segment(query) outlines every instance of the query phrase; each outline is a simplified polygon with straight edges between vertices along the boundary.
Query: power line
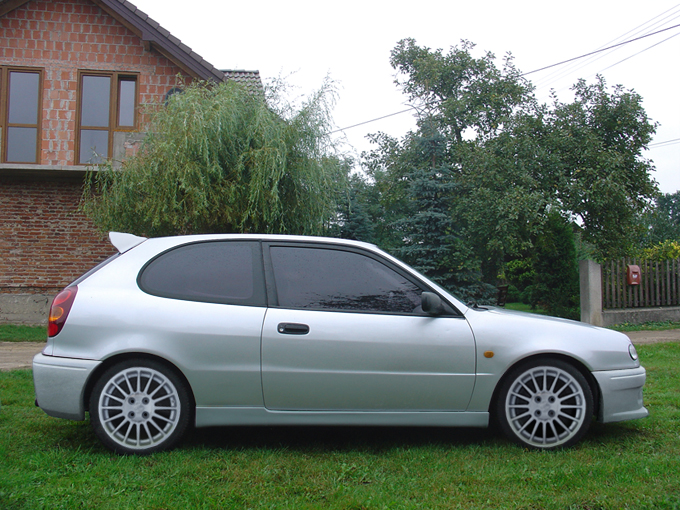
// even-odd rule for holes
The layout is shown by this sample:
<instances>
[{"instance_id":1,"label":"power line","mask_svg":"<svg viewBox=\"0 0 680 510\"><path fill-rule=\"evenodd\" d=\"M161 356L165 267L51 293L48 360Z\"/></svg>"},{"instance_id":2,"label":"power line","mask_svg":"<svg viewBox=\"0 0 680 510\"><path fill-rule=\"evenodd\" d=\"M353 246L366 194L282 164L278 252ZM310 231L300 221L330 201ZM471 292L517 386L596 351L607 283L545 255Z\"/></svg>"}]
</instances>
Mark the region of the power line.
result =
<instances>
[{"instance_id":1,"label":"power line","mask_svg":"<svg viewBox=\"0 0 680 510\"><path fill-rule=\"evenodd\" d=\"M649 148L656 147L664 147L677 144L680 143L680 138L676 138L676 139L667 140L662 142L656 142L648 145Z\"/></svg>"},{"instance_id":2,"label":"power line","mask_svg":"<svg viewBox=\"0 0 680 510\"><path fill-rule=\"evenodd\" d=\"M680 16L680 11L675 11L680 7L680 3L623 34L616 38L609 41L598 48L598 50L611 45L619 41L626 41L630 38L640 34L645 35L663 25L673 21ZM619 50L621 47L616 47L604 54L604 51L596 56L592 56L582 61L575 62L570 65L554 71L548 74L534 82L537 89L545 88L551 82L570 74L583 67L598 60L603 58L607 55Z\"/></svg>"},{"instance_id":3,"label":"power line","mask_svg":"<svg viewBox=\"0 0 680 510\"><path fill-rule=\"evenodd\" d=\"M596 72L592 73L585 78L587 79L602 73L622 63L647 51L679 35L680 35L680 32L672 35L637 52L610 65ZM561 92L569 87L563 87L557 91ZM547 85L545 85L536 88L543 88ZM617 50L613 49L611 53ZM581 68L588 64L584 64Z\"/></svg>"},{"instance_id":4,"label":"power line","mask_svg":"<svg viewBox=\"0 0 680 510\"><path fill-rule=\"evenodd\" d=\"M611 65L600 71L601 72L605 71L619 64L643 53L654 47L659 45L679 35L680 35L680 32L675 34L642 50L619 61Z\"/></svg>"},{"instance_id":5,"label":"power line","mask_svg":"<svg viewBox=\"0 0 680 510\"><path fill-rule=\"evenodd\" d=\"M680 23L648 34L613 45L576 57L554 64L519 75L522 77L584 58L643 39L680 27ZM412 111L413 107L403 110L365 121L349 126L332 131L328 134L333 134L371 123L391 117ZM674 35L639 52L607 68L607 69L639 54L680 34L674 34Z\"/></svg>"},{"instance_id":6,"label":"power line","mask_svg":"<svg viewBox=\"0 0 680 510\"><path fill-rule=\"evenodd\" d=\"M328 134L333 134L364 125L381 120L394 116L409 112L413 110L413 106L411 108L393 113L389 114L376 118L362 122L343 128L332 131Z\"/></svg>"},{"instance_id":7,"label":"power line","mask_svg":"<svg viewBox=\"0 0 680 510\"><path fill-rule=\"evenodd\" d=\"M601 49L576 57L554 64L522 74L522 77L538 72L571 62L580 59L618 47L627 44L676 28L680 27L680 24L678 24L661 30L626 41Z\"/></svg>"}]
</instances>

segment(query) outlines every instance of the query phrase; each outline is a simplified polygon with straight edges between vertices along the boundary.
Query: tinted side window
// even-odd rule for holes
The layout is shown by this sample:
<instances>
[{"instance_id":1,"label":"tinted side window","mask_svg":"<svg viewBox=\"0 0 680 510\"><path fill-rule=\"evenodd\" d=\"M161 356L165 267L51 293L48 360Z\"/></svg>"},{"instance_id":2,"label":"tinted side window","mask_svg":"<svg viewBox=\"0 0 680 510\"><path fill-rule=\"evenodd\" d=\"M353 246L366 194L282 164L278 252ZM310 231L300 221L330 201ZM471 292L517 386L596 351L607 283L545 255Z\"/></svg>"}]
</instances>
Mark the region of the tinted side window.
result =
<instances>
[{"instance_id":1,"label":"tinted side window","mask_svg":"<svg viewBox=\"0 0 680 510\"><path fill-rule=\"evenodd\" d=\"M191 244L172 249L156 257L143 268L138 280L140 288L147 293L163 297L187 300L242 305L265 306L266 302L259 243L247 242L222 241L220 242L204 242Z\"/></svg>"},{"instance_id":2,"label":"tinted side window","mask_svg":"<svg viewBox=\"0 0 680 510\"><path fill-rule=\"evenodd\" d=\"M279 306L293 308L310 308L314 309L400 313L413 313L421 302L421 289L389 267L370 257L355 252L332 249L272 246L270 252L278 298Z\"/></svg>"}]
</instances>

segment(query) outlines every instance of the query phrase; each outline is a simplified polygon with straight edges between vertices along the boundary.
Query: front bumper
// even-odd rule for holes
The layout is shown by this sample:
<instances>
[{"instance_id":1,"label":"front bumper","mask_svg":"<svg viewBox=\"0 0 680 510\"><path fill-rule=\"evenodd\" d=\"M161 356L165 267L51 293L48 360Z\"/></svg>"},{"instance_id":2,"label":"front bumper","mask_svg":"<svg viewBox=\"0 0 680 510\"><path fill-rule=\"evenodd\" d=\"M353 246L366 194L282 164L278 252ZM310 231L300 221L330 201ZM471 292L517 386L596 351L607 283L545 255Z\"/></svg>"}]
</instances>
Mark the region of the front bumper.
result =
<instances>
[{"instance_id":1,"label":"front bumper","mask_svg":"<svg viewBox=\"0 0 680 510\"><path fill-rule=\"evenodd\" d=\"M633 369L592 372L601 390L601 403L598 418L602 423L622 421L643 418L649 414L643 403L643 388L646 378L646 370L642 367Z\"/></svg>"},{"instance_id":2,"label":"front bumper","mask_svg":"<svg viewBox=\"0 0 680 510\"><path fill-rule=\"evenodd\" d=\"M81 421L85 419L85 409L84 400L86 384L91 374L101 362L99 361L65 358L49 356L40 353L33 358L33 371L34 385L37 405L49 416Z\"/></svg>"}]
</instances>

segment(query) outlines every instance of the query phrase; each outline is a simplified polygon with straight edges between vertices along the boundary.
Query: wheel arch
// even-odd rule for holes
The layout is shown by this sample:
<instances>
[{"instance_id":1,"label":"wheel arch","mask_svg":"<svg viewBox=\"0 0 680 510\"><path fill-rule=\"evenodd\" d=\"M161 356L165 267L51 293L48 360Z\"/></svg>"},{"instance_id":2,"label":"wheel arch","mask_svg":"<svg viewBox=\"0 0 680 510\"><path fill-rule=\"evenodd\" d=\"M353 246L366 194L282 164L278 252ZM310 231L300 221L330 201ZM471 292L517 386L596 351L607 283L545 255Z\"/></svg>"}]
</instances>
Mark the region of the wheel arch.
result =
<instances>
[{"instance_id":1,"label":"wheel arch","mask_svg":"<svg viewBox=\"0 0 680 510\"><path fill-rule=\"evenodd\" d=\"M599 386L596 380L588 368L580 361L572 357L559 353L540 353L520 359L506 369L506 371L496 384L488 408L491 419L494 424L497 420L496 411L496 404L500 390L505 382L516 368L524 364L532 361L544 359L547 360L555 359L569 364L581 373L586 380L591 390L593 397L593 415L599 418L600 412L601 395Z\"/></svg>"},{"instance_id":2,"label":"wheel arch","mask_svg":"<svg viewBox=\"0 0 680 510\"><path fill-rule=\"evenodd\" d=\"M83 395L84 403L84 409L89 412L89 405L91 394L96 383L105 371L115 364L125 361L132 360L143 360L154 361L162 364L177 375L186 387L191 403L190 410L190 423L193 423L195 416L195 399L192 386L184 374L176 365L164 358L156 355L140 352L126 352L108 358L101 363L93 372L90 376L85 388Z\"/></svg>"}]
</instances>

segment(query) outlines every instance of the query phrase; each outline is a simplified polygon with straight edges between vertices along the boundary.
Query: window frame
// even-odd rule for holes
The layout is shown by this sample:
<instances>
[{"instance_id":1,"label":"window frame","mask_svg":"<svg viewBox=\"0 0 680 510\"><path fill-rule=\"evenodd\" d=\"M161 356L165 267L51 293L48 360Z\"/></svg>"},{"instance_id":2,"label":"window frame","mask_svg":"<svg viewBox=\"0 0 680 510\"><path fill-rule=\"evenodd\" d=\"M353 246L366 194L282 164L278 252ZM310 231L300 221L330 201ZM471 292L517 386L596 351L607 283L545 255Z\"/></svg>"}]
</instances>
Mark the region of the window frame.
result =
<instances>
[{"instance_id":1,"label":"window frame","mask_svg":"<svg viewBox=\"0 0 680 510\"><path fill-rule=\"evenodd\" d=\"M145 263L139 271L136 279L138 288L147 295L168 299L193 302L236 306L267 307L267 299L266 282L262 260L262 250L261 243L257 240L236 239L230 240L223 240L214 239L208 240L183 243L164 250L154 256ZM251 248L253 257L253 296L245 299L233 298L200 297L195 295L178 292L161 292L148 288L144 281L144 274L156 261L178 250L208 244L225 244L247 244ZM225 259L225 264L229 263Z\"/></svg>"},{"instance_id":2,"label":"window frame","mask_svg":"<svg viewBox=\"0 0 680 510\"><path fill-rule=\"evenodd\" d=\"M107 154L106 159L111 159L113 152L115 132L138 132L139 112L139 84L140 72L79 70L77 80L76 126L75 131L74 160L76 165L88 165L99 164L81 160L82 130L89 130L106 132L108 137ZM83 109L83 82L85 77L106 77L110 79L109 90L109 103L108 122L107 127L82 125ZM121 89L121 82L130 81L135 83L133 114L133 122L132 126L120 125Z\"/></svg>"},{"instance_id":3,"label":"window frame","mask_svg":"<svg viewBox=\"0 0 680 510\"><path fill-rule=\"evenodd\" d=\"M385 266L418 288L423 292L433 292L441 297L446 311L439 317L461 317L460 312L434 289L430 287L427 283L389 260L371 251L352 246L339 244L328 244L290 241L286 242L269 241L263 243L263 251L265 274L267 281L267 296L269 307L273 308L335 313L352 313L382 315L419 316L430 316L426 313L366 310L317 308L305 307L287 307L279 304L271 252L271 248L287 247L331 250L349 252L369 258Z\"/></svg>"},{"instance_id":4,"label":"window frame","mask_svg":"<svg viewBox=\"0 0 680 510\"><path fill-rule=\"evenodd\" d=\"M2 132L0 139L1 148L0 153L0 162L4 163L23 164L40 164L41 160L42 138L43 102L44 68L21 66L0 66L0 129ZM35 124L10 123L9 118L9 99L10 74L13 72L38 74L37 120ZM36 129L36 148L34 161L8 161L7 157L9 128L14 127Z\"/></svg>"}]
</instances>

